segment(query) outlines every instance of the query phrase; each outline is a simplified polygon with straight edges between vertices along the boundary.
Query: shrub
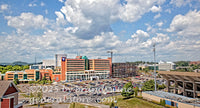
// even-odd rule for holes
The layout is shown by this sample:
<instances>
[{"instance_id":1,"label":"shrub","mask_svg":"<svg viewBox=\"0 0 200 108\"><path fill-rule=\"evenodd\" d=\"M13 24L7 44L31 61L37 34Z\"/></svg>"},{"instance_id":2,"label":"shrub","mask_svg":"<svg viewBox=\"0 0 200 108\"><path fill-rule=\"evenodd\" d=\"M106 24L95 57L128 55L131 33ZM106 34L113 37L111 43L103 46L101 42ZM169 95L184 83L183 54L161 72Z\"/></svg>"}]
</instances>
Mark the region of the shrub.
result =
<instances>
[{"instance_id":1,"label":"shrub","mask_svg":"<svg viewBox=\"0 0 200 108\"><path fill-rule=\"evenodd\" d=\"M113 101L110 105L110 108L114 108L114 103Z\"/></svg>"}]
</instances>

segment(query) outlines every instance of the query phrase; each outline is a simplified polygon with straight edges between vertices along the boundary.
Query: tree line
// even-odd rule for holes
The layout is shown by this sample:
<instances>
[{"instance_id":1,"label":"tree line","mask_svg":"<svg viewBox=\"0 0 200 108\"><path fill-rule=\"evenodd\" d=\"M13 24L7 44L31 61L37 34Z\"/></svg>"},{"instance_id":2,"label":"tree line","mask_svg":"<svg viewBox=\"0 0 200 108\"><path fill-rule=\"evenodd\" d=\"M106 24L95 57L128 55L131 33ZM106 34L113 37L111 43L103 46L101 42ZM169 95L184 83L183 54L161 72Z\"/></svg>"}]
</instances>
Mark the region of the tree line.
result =
<instances>
[{"instance_id":1,"label":"tree line","mask_svg":"<svg viewBox=\"0 0 200 108\"><path fill-rule=\"evenodd\" d=\"M29 69L29 66L27 65L21 66L17 65L11 66L13 65L8 65L6 66L0 66L0 71L3 75L4 74L8 71L21 71L27 69Z\"/></svg>"}]
</instances>

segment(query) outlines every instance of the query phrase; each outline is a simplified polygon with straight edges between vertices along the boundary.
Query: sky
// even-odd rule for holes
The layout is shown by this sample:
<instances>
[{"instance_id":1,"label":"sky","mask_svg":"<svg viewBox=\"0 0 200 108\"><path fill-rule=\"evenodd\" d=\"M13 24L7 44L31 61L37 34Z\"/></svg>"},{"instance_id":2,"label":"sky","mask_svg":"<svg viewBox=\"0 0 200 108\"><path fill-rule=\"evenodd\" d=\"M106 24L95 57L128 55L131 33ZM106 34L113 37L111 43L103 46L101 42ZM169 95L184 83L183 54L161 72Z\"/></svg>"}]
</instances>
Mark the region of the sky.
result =
<instances>
[{"instance_id":1,"label":"sky","mask_svg":"<svg viewBox=\"0 0 200 108\"><path fill-rule=\"evenodd\" d=\"M67 54L68 58L73 58L77 55L87 56L89 59L110 57L110 54L106 51L113 50L113 62L153 61L153 44L156 44L156 62L161 60L166 61L196 61L200 60L200 0L0 0L0 62L12 62L17 61L34 62L36 57L38 62L47 59L53 59L56 54Z\"/></svg>"}]
</instances>

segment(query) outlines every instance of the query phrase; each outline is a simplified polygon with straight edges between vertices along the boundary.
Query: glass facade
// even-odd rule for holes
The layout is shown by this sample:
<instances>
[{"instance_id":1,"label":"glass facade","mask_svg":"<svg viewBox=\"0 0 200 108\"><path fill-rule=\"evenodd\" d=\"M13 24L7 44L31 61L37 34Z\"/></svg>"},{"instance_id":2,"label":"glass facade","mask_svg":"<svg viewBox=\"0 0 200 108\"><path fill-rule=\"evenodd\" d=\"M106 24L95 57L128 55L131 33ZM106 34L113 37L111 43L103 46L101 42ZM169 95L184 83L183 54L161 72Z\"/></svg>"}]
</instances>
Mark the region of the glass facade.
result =
<instances>
[{"instance_id":1,"label":"glass facade","mask_svg":"<svg viewBox=\"0 0 200 108\"><path fill-rule=\"evenodd\" d=\"M36 71L36 81L39 80L40 76L40 72L38 71Z\"/></svg>"},{"instance_id":2,"label":"glass facade","mask_svg":"<svg viewBox=\"0 0 200 108\"><path fill-rule=\"evenodd\" d=\"M27 74L24 74L24 79L27 79Z\"/></svg>"},{"instance_id":3,"label":"glass facade","mask_svg":"<svg viewBox=\"0 0 200 108\"><path fill-rule=\"evenodd\" d=\"M18 79L18 74L14 74L14 79Z\"/></svg>"}]
</instances>

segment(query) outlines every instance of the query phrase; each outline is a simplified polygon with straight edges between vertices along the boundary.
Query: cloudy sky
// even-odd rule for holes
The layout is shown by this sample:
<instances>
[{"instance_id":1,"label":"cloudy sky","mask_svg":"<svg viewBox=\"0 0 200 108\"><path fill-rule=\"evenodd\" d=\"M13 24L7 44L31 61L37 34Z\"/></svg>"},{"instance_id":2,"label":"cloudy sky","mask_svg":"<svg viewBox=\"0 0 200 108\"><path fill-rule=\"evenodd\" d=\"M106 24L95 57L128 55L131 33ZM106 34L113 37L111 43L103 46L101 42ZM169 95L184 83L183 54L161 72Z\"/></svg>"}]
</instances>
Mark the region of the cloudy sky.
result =
<instances>
[{"instance_id":1,"label":"cloudy sky","mask_svg":"<svg viewBox=\"0 0 200 108\"><path fill-rule=\"evenodd\" d=\"M41 61L44 59L53 59L55 54L67 53L68 57L73 58L77 55L85 55L89 58L106 58L111 55L107 51L112 49L114 52L114 62L137 61L153 61L153 44L156 43L156 57L157 61L163 60L166 61L171 61L188 60L195 61L200 60L200 0L0 0L0 62L10 62L17 61L34 62L36 55L37 61Z\"/></svg>"}]
</instances>

